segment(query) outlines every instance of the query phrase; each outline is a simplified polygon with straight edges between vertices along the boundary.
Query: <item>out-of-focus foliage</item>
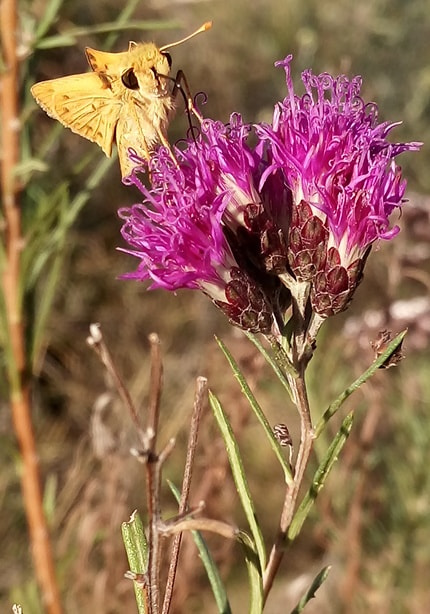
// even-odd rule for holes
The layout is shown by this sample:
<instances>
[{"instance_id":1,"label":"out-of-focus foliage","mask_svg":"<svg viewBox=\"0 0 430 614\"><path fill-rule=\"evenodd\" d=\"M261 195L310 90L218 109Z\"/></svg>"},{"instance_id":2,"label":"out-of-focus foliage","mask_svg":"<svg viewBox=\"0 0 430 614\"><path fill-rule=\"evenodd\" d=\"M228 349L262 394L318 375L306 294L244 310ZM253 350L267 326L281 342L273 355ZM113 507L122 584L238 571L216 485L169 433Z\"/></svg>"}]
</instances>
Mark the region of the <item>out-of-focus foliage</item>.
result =
<instances>
[{"instance_id":1,"label":"out-of-focus foliage","mask_svg":"<svg viewBox=\"0 0 430 614\"><path fill-rule=\"evenodd\" d=\"M365 99L377 101L383 119L403 122L394 139L430 141L430 53L428 42L430 35L430 22L427 0L367 0L357 3L346 0L291 0L284 2L261 0L251 3L241 0L232 3L221 0L188 4L184 2L138 4L134 14L135 19L165 20L170 27L163 31L139 31L135 29L120 32L114 44L115 51L127 48L128 40L153 40L165 44L192 30L202 22L212 18L214 25L210 32L173 50L174 70L181 68L185 71L193 91L206 91L209 102L203 110L206 115L226 121L232 111L242 112L247 120L270 119L274 102L285 95L283 71L273 67L274 62L290 53L294 54L293 72L298 80L301 70L310 67L316 72L359 74L363 75ZM106 46L106 33L81 35L76 46L37 51L32 65L34 78L41 79L87 70L83 49L87 44L101 49ZM89 6L65 2L53 33L67 31L74 23L84 30L104 21L114 21L119 7L113 3L99 1ZM409 169L407 159L404 164L417 189L430 190L429 168L430 146L426 145L421 155L413 157L413 168ZM71 150L89 145L80 143L79 138L68 135L63 140ZM31 3L31 14L42 15L44 2ZM180 27L175 30L171 26L176 22ZM172 138L176 134L173 125Z\"/></svg>"},{"instance_id":2,"label":"out-of-focus foliage","mask_svg":"<svg viewBox=\"0 0 430 614\"><path fill-rule=\"evenodd\" d=\"M191 293L147 293L142 286L116 278L136 263L114 249L121 244L116 209L137 199L136 193L122 185L116 160L107 175L85 196L89 199L64 243L61 274L55 288L55 307L39 346L47 349L39 361L35 419L42 465L51 486L50 522L68 612L124 612L133 607L132 588L121 577L127 565L120 540L120 525L142 501L139 490L140 468L125 454L134 441L128 421L116 400L99 398L106 387L100 367L85 345L89 322L99 321L138 406L145 407L148 380L147 335L155 329L164 343L166 386L163 402L162 439L179 434L175 459L181 459L182 428L190 414L195 375L205 374L234 418L245 452L254 499L262 503L262 525L271 539L283 489L276 488L281 472L274 474L271 451L259 446L259 428L247 415L234 381L226 383L225 365L212 339L213 334L232 335L245 374L251 373L262 406L270 407L272 422L287 422L294 440L299 429L249 344L238 339L204 297ZM248 121L270 119L274 103L285 95L284 74L273 62L293 52L295 82L304 68L363 76L365 98L377 102L383 119L403 122L392 138L425 141L422 152L401 161L411 188L423 194L430 192L430 15L428 0L344 0L168 1L136 2L132 18L167 24L165 29L118 31L116 40L93 27L117 19L121 6L111 0L86 1L64 2L44 37L53 37L79 28L76 44L34 50L23 78L23 146L27 155L41 150L36 172L27 167L29 181L24 202L27 219L33 217L38 194L57 195L64 216L103 156L97 147L55 124L32 103L27 90L34 81L87 70L83 47L126 49L129 40L154 40L162 45L175 40L211 18L214 22L213 30L172 50L173 70L184 69L193 92L206 91L209 100L202 110L205 115L226 121L232 111L241 112ZM313 408L321 413L347 382L372 361L368 340L377 334L369 325L376 313L362 317L369 307L379 310L379 327L410 328L406 361L398 368L384 372L350 403L361 408L362 421L348 443L350 454L329 481L325 496L319 500L319 518L311 519L290 558L285 577L290 580L308 570L312 579L323 564L332 563L328 604L317 600L315 612L426 611L430 598L427 578L430 571L428 514L430 495L425 471L430 451L428 313L408 307L402 319L389 310L395 298L428 297L430 285L428 246L430 242L429 199L412 195L405 209L400 237L370 254L364 281L349 311L324 327L310 374ZM2 502L0 577L0 610L7 611L14 595L28 613L39 612L30 568L18 479L19 463L9 437L11 430L5 409L0 422L0 495ZM221 458L221 444L208 420L202 432L203 463L214 469L205 493L209 512L216 517L234 516L236 496ZM46 11L46 0L21 2L22 52L32 54L32 38ZM193 592L188 611L201 611L201 573L193 567L179 593L184 599ZM267 610L275 614L298 601L281 583ZM238 554L217 543L227 576ZM172 139L180 138L187 126L180 109L170 131ZM109 453L109 433L121 433L121 450ZM178 482L181 461L169 477ZM240 581L231 573L235 588Z\"/></svg>"}]
</instances>

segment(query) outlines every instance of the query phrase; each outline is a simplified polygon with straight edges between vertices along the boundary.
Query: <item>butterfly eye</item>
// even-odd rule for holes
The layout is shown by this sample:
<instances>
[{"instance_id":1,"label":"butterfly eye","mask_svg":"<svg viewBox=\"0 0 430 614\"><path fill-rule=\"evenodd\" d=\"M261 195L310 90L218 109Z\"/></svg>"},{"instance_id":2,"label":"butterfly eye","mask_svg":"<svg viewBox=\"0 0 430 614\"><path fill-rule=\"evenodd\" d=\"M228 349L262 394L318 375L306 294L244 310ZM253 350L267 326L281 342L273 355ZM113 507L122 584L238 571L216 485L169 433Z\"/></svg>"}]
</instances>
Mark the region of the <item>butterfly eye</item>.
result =
<instances>
[{"instance_id":1,"label":"butterfly eye","mask_svg":"<svg viewBox=\"0 0 430 614\"><path fill-rule=\"evenodd\" d=\"M166 58L169 66L170 69L172 65L172 58L169 52L161 51L162 55Z\"/></svg>"},{"instance_id":2,"label":"butterfly eye","mask_svg":"<svg viewBox=\"0 0 430 614\"><path fill-rule=\"evenodd\" d=\"M137 90L139 88L139 84L136 76L132 67L122 74L121 79L123 85L129 89L133 90Z\"/></svg>"}]
</instances>

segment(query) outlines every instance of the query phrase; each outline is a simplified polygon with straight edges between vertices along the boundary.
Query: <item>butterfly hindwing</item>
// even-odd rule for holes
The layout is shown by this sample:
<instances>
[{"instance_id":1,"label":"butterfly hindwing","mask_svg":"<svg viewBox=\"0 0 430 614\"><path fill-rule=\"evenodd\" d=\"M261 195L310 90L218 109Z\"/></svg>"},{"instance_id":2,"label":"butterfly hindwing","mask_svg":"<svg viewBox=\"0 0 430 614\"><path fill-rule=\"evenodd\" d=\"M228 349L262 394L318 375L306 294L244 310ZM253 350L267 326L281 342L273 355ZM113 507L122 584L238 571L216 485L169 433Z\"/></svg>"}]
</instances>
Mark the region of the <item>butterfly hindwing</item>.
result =
<instances>
[{"instance_id":1,"label":"butterfly hindwing","mask_svg":"<svg viewBox=\"0 0 430 614\"><path fill-rule=\"evenodd\" d=\"M119 118L122 104L120 99L112 92L107 76L94 72L63 77L37 83L31 88L31 92L41 107L52 117L58 120L74 132L98 144L106 155L110 156L115 133L115 128Z\"/></svg>"}]
</instances>

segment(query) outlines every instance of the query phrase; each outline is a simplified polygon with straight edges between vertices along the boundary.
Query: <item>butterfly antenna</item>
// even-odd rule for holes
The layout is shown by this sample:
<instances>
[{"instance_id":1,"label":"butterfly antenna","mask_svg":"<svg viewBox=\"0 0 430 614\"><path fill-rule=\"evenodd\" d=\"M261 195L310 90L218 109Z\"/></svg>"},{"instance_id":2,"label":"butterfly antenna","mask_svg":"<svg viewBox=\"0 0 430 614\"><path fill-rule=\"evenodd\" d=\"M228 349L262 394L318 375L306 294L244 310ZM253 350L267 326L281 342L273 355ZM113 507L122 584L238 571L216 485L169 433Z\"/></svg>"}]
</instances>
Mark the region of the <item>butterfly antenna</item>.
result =
<instances>
[{"instance_id":1,"label":"butterfly antenna","mask_svg":"<svg viewBox=\"0 0 430 614\"><path fill-rule=\"evenodd\" d=\"M173 43L160 47L160 51L164 51L180 44L187 41L192 38L198 34L206 31L212 28L212 21L208 21L210 22L206 22L199 28L196 31L182 39Z\"/></svg>"}]
</instances>

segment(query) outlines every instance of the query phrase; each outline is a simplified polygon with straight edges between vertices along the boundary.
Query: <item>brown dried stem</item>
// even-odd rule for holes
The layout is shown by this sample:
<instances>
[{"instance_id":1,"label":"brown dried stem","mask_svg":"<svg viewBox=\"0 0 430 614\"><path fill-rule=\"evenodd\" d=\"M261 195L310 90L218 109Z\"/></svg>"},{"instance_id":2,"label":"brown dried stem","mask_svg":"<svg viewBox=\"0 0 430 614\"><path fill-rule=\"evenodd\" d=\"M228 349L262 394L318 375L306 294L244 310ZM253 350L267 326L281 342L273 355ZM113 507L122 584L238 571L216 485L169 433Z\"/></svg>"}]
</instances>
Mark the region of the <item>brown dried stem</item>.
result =
<instances>
[{"instance_id":1,"label":"brown dried stem","mask_svg":"<svg viewBox=\"0 0 430 614\"><path fill-rule=\"evenodd\" d=\"M95 350L104 366L112 379L118 393L125 406L129 412L138 434L145 448L147 447L146 436L141 426L138 414L128 391L115 365L109 350L104 341L99 324L92 323L90 327L90 335L87 339L87 344Z\"/></svg>"},{"instance_id":2,"label":"brown dried stem","mask_svg":"<svg viewBox=\"0 0 430 614\"><path fill-rule=\"evenodd\" d=\"M166 524L160 527L160 532L164 535L180 534L186 531L205 531L214 533L228 539L234 540L238 538L239 532L238 528L225 522L206 518L187 518L171 524Z\"/></svg>"},{"instance_id":3,"label":"brown dried stem","mask_svg":"<svg viewBox=\"0 0 430 614\"><path fill-rule=\"evenodd\" d=\"M187 453L181 495L179 505L179 516L187 511L193 466L202 411L207 398L207 379L200 376L197 380L197 385L191 422L191 426L187 448ZM182 538L182 531L175 535L175 537L172 545L170 562L163 605L162 614L167 614L170 609L180 549Z\"/></svg>"},{"instance_id":4,"label":"brown dried stem","mask_svg":"<svg viewBox=\"0 0 430 614\"><path fill-rule=\"evenodd\" d=\"M160 349L159 337L154 333L149 336L151 347L151 367L149 408L146 432L148 436L148 447L145 451L147 456L146 471L147 499L149 528L148 543L148 558L149 590L151 609L151 614L159 614L159 581L161 548L160 537L158 529L161 517L160 504L161 472L162 464L173 446L174 440L170 440L170 445L157 456L156 449L156 443L159 420L159 414L163 372Z\"/></svg>"},{"instance_id":5,"label":"brown dried stem","mask_svg":"<svg viewBox=\"0 0 430 614\"><path fill-rule=\"evenodd\" d=\"M31 547L36 577L40 587L44 604L49 614L60 614L62 611L47 523L44 515L42 485L37 451L31 414L30 383L28 378L24 327L22 314L21 253L24 242L21 232L21 220L19 202L19 189L14 173L19 157L18 59L16 37L18 29L17 7L15 0L2 0L0 6L1 53L5 67L0 77L0 108L2 143L1 186L6 233L5 262L2 280L8 331L8 376L10 388L13 425L22 456L21 487L30 536Z\"/></svg>"},{"instance_id":6,"label":"brown dried stem","mask_svg":"<svg viewBox=\"0 0 430 614\"><path fill-rule=\"evenodd\" d=\"M162 466L174 446L174 440L170 440L165 448L157 455L156 448L163 374L159 339L156 334L150 334L149 339L151 346L151 367L149 403L147 424L145 430L141 426L137 411L117 369L102 336L99 325L93 324L90 328L90 336L87 340L88 344L95 350L114 382L118 392L129 412L139 435L144 449L137 455L145 461L148 516L149 529L148 540L148 589L151 614L157 614L159 610L159 587L160 557L161 553L159 527L161 523L160 500L161 474Z\"/></svg>"},{"instance_id":7,"label":"brown dried stem","mask_svg":"<svg viewBox=\"0 0 430 614\"><path fill-rule=\"evenodd\" d=\"M149 407L147 425L147 432L152 434L148 452L155 452L156 446L156 440L158 429L159 420L160 400L161 396L163 371L160 349L160 342L158 337L155 333L149 334L149 340L151 347L151 364L150 387L150 392Z\"/></svg>"}]
</instances>

